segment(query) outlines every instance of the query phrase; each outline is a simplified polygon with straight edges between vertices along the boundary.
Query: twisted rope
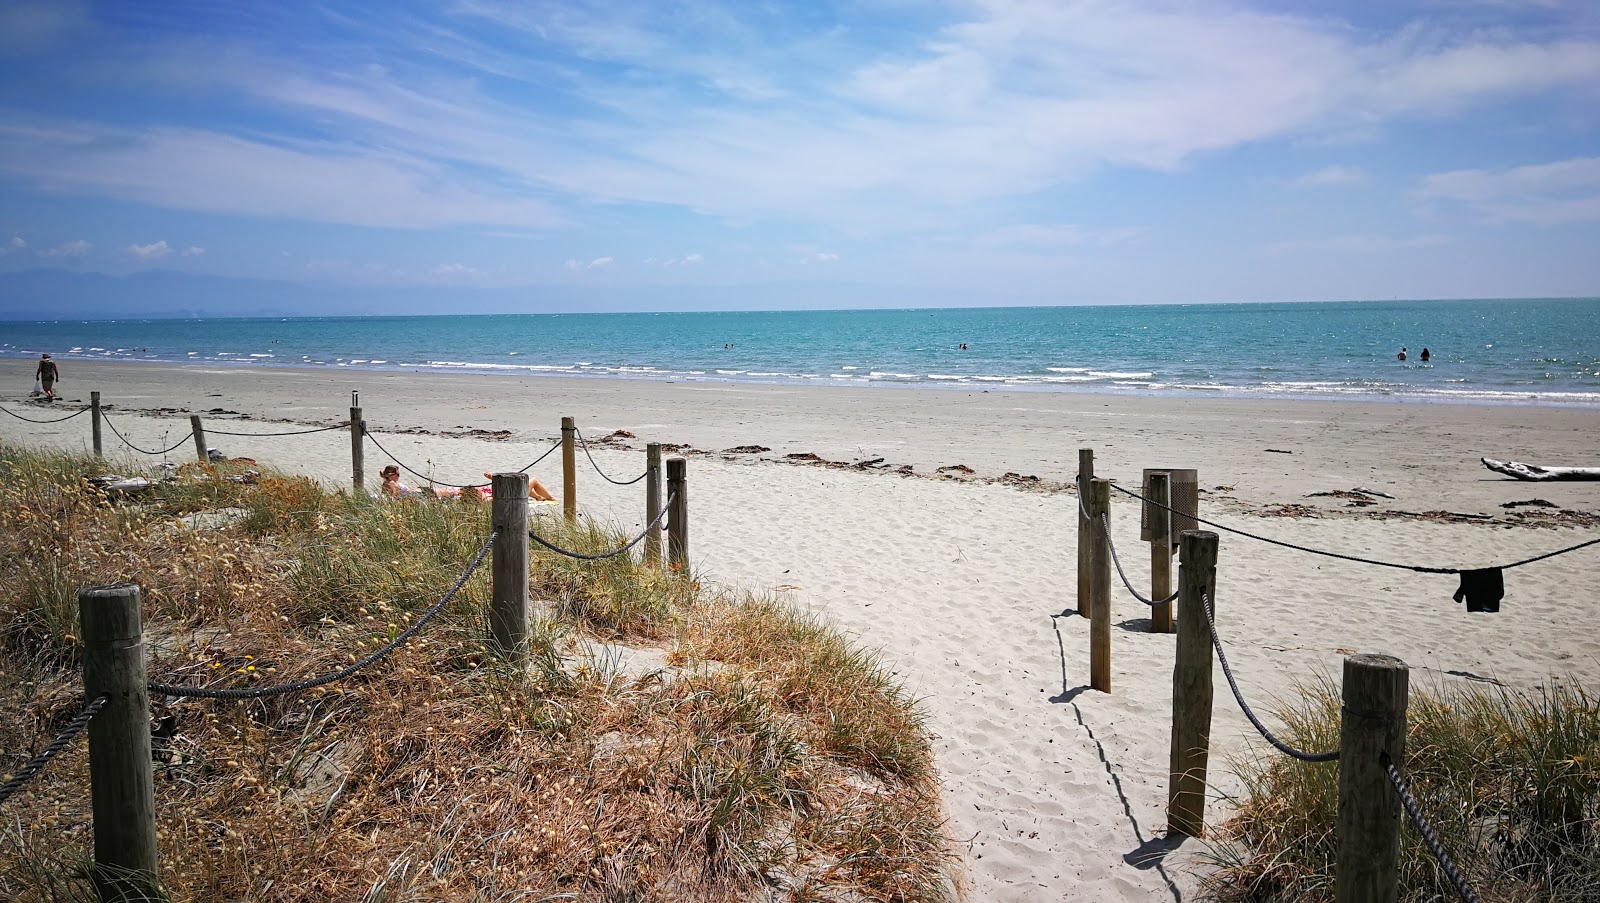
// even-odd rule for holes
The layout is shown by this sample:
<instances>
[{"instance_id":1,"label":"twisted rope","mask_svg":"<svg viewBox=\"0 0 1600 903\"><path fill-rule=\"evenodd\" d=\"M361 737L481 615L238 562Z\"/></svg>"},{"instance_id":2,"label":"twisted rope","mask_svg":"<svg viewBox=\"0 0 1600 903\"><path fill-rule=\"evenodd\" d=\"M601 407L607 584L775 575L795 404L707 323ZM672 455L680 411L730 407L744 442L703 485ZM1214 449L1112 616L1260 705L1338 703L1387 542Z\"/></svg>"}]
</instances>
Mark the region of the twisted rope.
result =
<instances>
[{"instance_id":1,"label":"twisted rope","mask_svg":"<svg viewBox=\"0 0 1600 903\"><path fill-rule=\"evenodd\" d=\"M346 422L331 426L300 430L262 433L246 432L232 432L206 427L207 435L218 435L236 437L275 437L301 435L344 429L349 423Z\"/></svg>"},{"instance_id":2,"label":"twisted rope","mask_svg":"<svg viewBox=\"0 0 1600 903\"><path fill-rule=\"evenodd\" d=\"M1386 751L1380 754L1380 761L1390 782L1412 822L1458 894L1465 903L1478 903L1478 898L1442 845L1430 823L1426 819L1407 782Z\"/></svg>"},{"instance_id":3,"label":"twisted rope","mask_svg":"<svg viewBox=\"0 0 1600 903\"><path fill-rule=\"evenodd\" d=\"M193 429L174 445L159 451L146 450L134 444L123 435L109 418L102 413L102 419L116 437L132 450L143 454L152 456L165 455L181 446L193 437Z\"/></svg>"},{"instance_id":4,"label":"twisted rope","mask_svg":"<svg viewBox=\"0 0 1600 903\"><path fill-rule=\"evenodd\" d=\"M479 489L491 486L493 482L488 482L477 484L454 484L436 480L413 469L397 458L379 443L374 434L363 427L363 435L375 445L386 456L398 466L419 479L427 481L431 484L435 484L458 489ZM542 454L514 473L525 473L541 462L560 447L560 442L556 442Z\"/></svg>"},{"instance_id":5,"label":"twisted rope","mask_svg":"<svg viewBox=\"0 0 1600 903\"><path fill-rule=\"evenodd\" d=\"M36 424L50 424L64 422L82 414L91 408L81 408L69 415L65 417L42 420L30 418L23 416L3 407L0 407L0 412L3 412L17 419Z\"/></svg>"},{"instance_id":6,"label":"twisted rope","mask_svg":"<svg viewBox=\"0 0 1600 903\"><path fill-rule=\"evenodd\" d=\"M384 646L351 665L324 676L276 686L241 689L215 689L163 684L152 682L147 685L150 691L171 696L219 699L253 699L271 697L318 687L349 677L385 656L407 641L433 619L455 596L477 569L499 535L498 529L491 533L463 574L438 601L410 627Z\"/></svg>"},{"instance_id":7,"label":"twisted rope","mask_svg":"<svg viewBox=\"0 0 1600 903\"><path fill-rule=\"evenodd\" d=\"M626 552L640 542L653 530L657 529L666 516L677 495L673 494L652 522L636 537L618 549L606 553L593 555L574 552L555 545L537 535L533 530L529 529L529 537L545 548L568 557L584 560L601 560L613 557Z\"/></svg>"},{"instance_id":8,"label":"twisted rope","mask_svg":"<svg viewBox=\"0 0 1600 903\"><path fill-rule=\"evenodd\" d=\"M110 699L107 695L100 695L88 703L82 711L72 719L57 737L40 753L33 758L0 787L0 805L5 802L35 776L80 733L87 727L90 721Z\"/></svg>"},{"instance_id":9,"label":"twisted rope","mask_svg":"<svg viewBox=\"0 0 1600 903\"><path fill-rule=\"evenodd\" d=\"M1242 695L1224 651L1215 624L1209 594L1202 593L1201 607L1205 615L1212 643L1228 683L1238 704L1247 718L1265 740L1281 752L1301 761L1310 762L1322 762L1338 760L1340 751L1309 753L1294 748L1272 734L1255 714Z\"/></svg>"},{"instance_id":10,"label":"twisted rope","mask_svg":"<svg viewBox=\"0 0 1600 903\"><path fill-rule=\"evenodd\" d=\"M644 478L649 473L648 469L637 477L626 481L620 481L612 478L603 471L595 461L590 452L589 447L580 430L575 428L575 432L584 451L594 469L606 480L616 485L630 485Z\"/></svg>"},{"instance_id":11,"label":"twisted rope","mask_svg":"<svg viewBox=\"0 0 1600 903\"><path fill-rule=\"evenodd\" d=\"M1312 548L1259 535L1210 521L1191 513L1181 512L1170 506L1157 503L1139 494L1112 483L1112 488L1132 497L1220 530L1264 542L1312 554L1361 563L1425 573L1444 574L1459 574L1469 569L1421 566L1390 562ZM1600 544L1600 537L1567 547L1497 567L1502 570L1513 568Z\"/></svg>"},{"instance_id":12,"label":"twisted rope","mask_svg":"<svg viewBox=\"0 0 1600 903\"><path fill-rule=\"evenodd\" d=\"M1178 598L1179 592L1175 591L1166 599L1157 601L1145 596L1134 587L1124 571L1111 536L1111 532L1108 515L1102 514L1099 523L1104 533L1106 543L1117 571L1128 592L1145 605L1152 607L1169 604ZM1093 521L1084 507L1084 499L1080 493L1078 501L1080 510L1086 520Z\"/></svg>"}]
</instances>

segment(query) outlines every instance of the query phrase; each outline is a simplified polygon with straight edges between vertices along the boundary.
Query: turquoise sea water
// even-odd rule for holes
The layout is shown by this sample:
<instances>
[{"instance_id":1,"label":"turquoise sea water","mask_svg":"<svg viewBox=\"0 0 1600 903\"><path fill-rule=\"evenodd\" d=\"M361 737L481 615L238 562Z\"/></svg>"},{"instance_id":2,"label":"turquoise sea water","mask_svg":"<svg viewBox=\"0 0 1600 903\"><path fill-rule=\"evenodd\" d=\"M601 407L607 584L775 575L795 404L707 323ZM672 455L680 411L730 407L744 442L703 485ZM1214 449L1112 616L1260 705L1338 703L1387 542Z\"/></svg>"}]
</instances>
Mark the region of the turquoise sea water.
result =
<instances>
[{"instance_id":1,"label":"turquoise sea water","mask_svg":"<svg viewBox=\"0 0 1600 903\"><path fill-rule=\"evenodd\" d=\"M1420 301L836 311L583 314L494 316L0 322L0 356L57 356L66 375L75 359L499 374L670 380L1049 391L1600 406L1600 299ZM1407 363L1394 358L1402 345L1410 349ZM1424 346L1433 352L1430 364L1418 360Z\"/></svg>"}]
</instances>

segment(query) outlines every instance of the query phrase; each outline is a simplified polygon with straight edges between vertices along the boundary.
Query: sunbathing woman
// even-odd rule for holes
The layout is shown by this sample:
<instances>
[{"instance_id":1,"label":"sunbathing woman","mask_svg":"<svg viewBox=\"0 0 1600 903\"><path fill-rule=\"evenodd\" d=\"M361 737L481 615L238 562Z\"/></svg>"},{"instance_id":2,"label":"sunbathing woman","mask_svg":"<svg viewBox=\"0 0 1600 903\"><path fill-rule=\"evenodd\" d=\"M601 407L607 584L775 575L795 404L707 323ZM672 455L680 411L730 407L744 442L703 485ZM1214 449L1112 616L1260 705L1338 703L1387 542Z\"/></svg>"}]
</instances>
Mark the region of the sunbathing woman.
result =
<instances>
[{"instance_id":1,"label":"sunbathing woman","mask_svg":"<svg viewBox=\"0 0 1600 903\"><path fill-rule=\"evenodd\" d=\"M451 487L431 487L419 490L401 482L399 466L391 464L381 470L383 492L393 498L421 498L425 497L446 498L458 497L473 500L489 499L493 495L488 487L468 487L463 489ZM554 502L555 498L538 479L530 476L529 497L536 500ZM484 476L492 481L492 474L486 472Z\"/></svg>"}]
</instances>

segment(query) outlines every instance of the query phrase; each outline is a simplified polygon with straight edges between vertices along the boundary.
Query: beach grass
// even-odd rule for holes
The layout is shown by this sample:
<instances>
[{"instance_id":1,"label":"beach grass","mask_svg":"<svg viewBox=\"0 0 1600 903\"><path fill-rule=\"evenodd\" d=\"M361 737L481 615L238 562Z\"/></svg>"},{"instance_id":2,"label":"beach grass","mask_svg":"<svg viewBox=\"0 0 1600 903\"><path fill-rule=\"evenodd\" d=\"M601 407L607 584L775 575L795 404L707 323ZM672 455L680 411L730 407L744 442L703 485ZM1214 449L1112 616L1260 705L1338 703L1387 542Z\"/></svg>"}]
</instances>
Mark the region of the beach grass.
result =
<instances>
[{"instance_id":1,"label":"beach grass","mask_svg":"<svg viewBox=\"0 0 1600 903\"><path fill-rule=\"evenodd\" d=\"M1555 903L1590 903L1600 898L1600 699L1591 688L1555 679L1529 692L1485 683L1410 694L1405 774L1444 848L1482 901L1551 901ZM1303 764L1268 750L1232 763L1245 788L1236 813L1209 852L1216 869L1205 881L1207 899L1237 903L1334 900L1337 851L1338 762ZM1341 705L1339 687L1325 679L1304 689L1300 699L1278 711L1288 741L1301 749L1338 749ZM1441 901L1459 899L1446 874L1403 814L1399 898L1404 901Z\"/></svg>"},{"instance_id":2,"label":"beach grass","mask_svg":"<svg viewBox=\"0 0 1600 903\"><path fill-rule=\"evenodd\" d=\"M530 580L535 601L526 668L487 644L488 567L481 568L427 630L354 677L310 691L248 702L155 698L157 817L164 889L173 901L451 900L582 899L607 900L950 900L957 883L922 714L891 673L824 623L777 603L642 565L631 554L586 564L533 547ZM326 492L308 479L262 471L248 483L235 468L185 467L141 496L108 500L83 478L130 464L0 445L0 712L0 773L37 751L82 706L75 595L82 586L128 581L143 587L152 680L192 685L259 686L318 676L346 665L397 636L457 578L488 535L488 505L451 501L390 501ZM87 757L82 739L7 804L7 825L0 833L0 898L32 902L92 899ZM554 544L593 555L631 539L614 530L538 516L533 527Z\"/></svg>"}]
</instances>

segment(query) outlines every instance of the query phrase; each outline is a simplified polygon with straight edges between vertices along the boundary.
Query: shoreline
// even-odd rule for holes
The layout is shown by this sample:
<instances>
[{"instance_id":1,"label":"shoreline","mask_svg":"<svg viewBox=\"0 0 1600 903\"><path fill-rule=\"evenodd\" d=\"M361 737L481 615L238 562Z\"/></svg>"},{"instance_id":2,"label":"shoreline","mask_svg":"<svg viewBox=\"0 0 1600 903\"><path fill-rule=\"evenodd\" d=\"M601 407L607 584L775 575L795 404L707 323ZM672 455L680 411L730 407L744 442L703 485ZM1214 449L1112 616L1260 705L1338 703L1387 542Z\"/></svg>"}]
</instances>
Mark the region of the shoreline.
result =
<instances>
[{"instance_id":1,"label":"shoreline","mask_svg":"<svg viewBox=\"0 0 1600 903\"><path fill-rule=\"evenodd\" d=\"M839 625L896 676L927 712L954 845L977 901L1155 901L1195 895L1205 841L1161 845L1168 783L1173 635L1148 633L1148 611L1113 578L1112 693L1088 690L1088 626L1074 604L1077 503L1069 491L1081 447L1095 449L1097 474L1134 487L1147 466L1198 468L1202 516L1285 542L1373 559L1450 568L1485 567L1549 552L1600 534L1592 521L1538 526L1511 516L1522 509L1600 515L1600 482L1522 483L1485 470L1479 456L1553 464L1594 464L1600 412L1577 409L1161 399L1036 394L682 385L621 381L299 371L78 363L61 386L68 403L98 388L144 442L188 429L186 413L222 408L256 420L327 425L349 418L350 390L360 389L364 417L395 453L457 482L533 460L573 415L605 471L626 479L642 468L644 442L690 444L691 565L708 579L777 597ZM1571 624L1588 588L1600 580L1600 547L1507 571L1504 613L1468 615L1452 598L1458 579L1317 557L1223 533L1217 565L1217 627L1245 696L1266 717L1302 685L1335 676L1351 651L1385 652L1409 663L1415 692L1493 681L1517 691L1564 679L1594 687L1600 680L1600 638ZM326 435L218 442L224 451L345 486L351 477L349 436L337 430ZM1264 748L1216 675L1208 824L1225 819L1229 797L1243 791L1227 761ZM642 490L602 482L577 455L582 509L631 530L643 521ZM1136 504L1113 492L1112 535L1133 581L1148 575ZM86 449L89 418L40 427L0 416L0 437ZM0 361L0 386L30 386L32 362ZM1340 495L1360 486L1395 496L1355 509ZM0 405L33 416L49 407L16 403L26 388L0 395ZM845 466L774 466L791 454L810 454ZM561 483L554 455L533 471L554 488ZM596 441L619 428L633 434L626 451ZM1501 507L1539 497L1555 509ZM365 472L373 482L380 459L368 451ZM956 478L937 470L959 464L973 471Z\"/></svg>"},{"instance_id":2,"label":"shoreline","mask_svg":"<svg viewBox=\"0 0 1600 903\"><path fill-rule=\"evenodd\" d=\"M1179 401L1210 400L1420 405L1477 407L1552 408L1600 411L1600 396L1592 392L1563 391L1540 393L1495 389L1451 391L1347 392L1338 393L1298 392L1241 387L1171 386L1152 388L1098 384L1032 375L958 376L887 374L891 378L858 380L790 374L770 374L788 379L737 379L738 370L715 376L697 371L672 372L653 369L658 375L632 375L633 368L610 368L596 373L538 365L504 365L464 362L457 366L420 369L414 364L380 367L357 364L303 364L287 362L260 363L246 360L122 360L58 355L57 359L75 365L237 369L243 371L272 371L362 375L458 376L497 379L545 379L792 389L905 390L935 392L965 392L1165 399ZM37 361L31 353L0 352L0 361Z\"/></svg>"}]
</instances>

